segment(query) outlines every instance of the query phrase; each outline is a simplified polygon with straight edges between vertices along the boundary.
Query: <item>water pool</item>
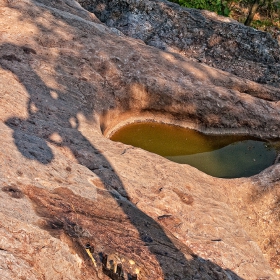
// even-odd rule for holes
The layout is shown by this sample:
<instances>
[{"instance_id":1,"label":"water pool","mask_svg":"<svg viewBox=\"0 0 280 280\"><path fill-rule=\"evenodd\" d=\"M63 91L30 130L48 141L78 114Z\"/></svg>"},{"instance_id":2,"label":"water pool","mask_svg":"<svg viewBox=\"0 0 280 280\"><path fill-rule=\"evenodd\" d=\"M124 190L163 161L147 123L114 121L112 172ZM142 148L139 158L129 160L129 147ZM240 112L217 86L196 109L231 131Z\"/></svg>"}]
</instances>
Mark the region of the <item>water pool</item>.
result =
<instances>
[{"instance_id":1,"label":"water pool","mask_svg":"<svg viewBox=\"0 0 280 280\"><path fill-rule=\"evenodd\" d=\"M227 178L248 177L257 174L274 163L277 155L277 151L272 145L265 141L248 136L232 135L208 135L194 130L166 124L151 122L140 122L126 125L114 133L110 138L111 140L135 146L154 153L158 154L178 163L191 165L208 174L216 177Z\"/></svg>"}]
</instances>

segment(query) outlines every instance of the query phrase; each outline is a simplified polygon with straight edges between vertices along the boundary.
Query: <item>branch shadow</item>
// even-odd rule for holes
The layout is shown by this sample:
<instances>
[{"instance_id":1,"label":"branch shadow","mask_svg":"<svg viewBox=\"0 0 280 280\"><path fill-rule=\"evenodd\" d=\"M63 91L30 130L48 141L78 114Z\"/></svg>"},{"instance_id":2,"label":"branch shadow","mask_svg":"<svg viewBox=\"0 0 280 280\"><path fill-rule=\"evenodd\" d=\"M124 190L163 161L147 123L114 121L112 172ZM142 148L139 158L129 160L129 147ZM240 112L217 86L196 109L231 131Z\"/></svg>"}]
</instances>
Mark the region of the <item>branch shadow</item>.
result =
<instances>
[{"instance_id":1,"label":"branch shadow","mask_svg":"<svg viewBox=\"0 0 280 280\"><path fill-rule=\"evenodd\" d=\"M87 80L79 80L80 88L87 88L86 92L91 92L92 96L83 102L82 97L78 97L79 89L70 88L70 80L75 79L59 63L62 57L57 56L53 71L57 76L57 81L63 85L64 91L59 90L46 84L30 63L30 56L39 56L36 51L29 47L8 43L0 45L0 64L1 68L12 73L23 86L29 94L29 100L27 106L28 117L24 119L13 117L4 122L13 130L14 142L17 148L26 159L35 161L44 165L51 163L54 159L54 154L49 143L62 147L67 147L72 153L80 164L85 166L97 175L109 191L114 190L123 198L119 199L112 195L138 233L143 246L155 257L162 273L162 279L202 279L206 274L209 279L227 279L238 280L242 279L232 271L223 269L211 261L203 259L196 255L186 246L175 241L171 234L167 234L160 224L139 209L129 201L129 196L120 178L108 160L79 130L80 123L77 116L80 112L90 121L93 112L100 113L102 109L98 103L103 97L95 97L97 91L102 89L97 88ZM107 108L114 104L114 95L104 102ZM93 66L98 67L98 71L101 75L105 71L104 67ZM82 54L78 54L75 60L83 60ZM77 102L77 106L67 106L72 103ZM38 24L38 28L45 32L44 28ZM80 150L87 151L86 157ZM187 254L192 258L186 259ZM127 207L128 203L132 207Z\"/></svg>"},{"instance_id":2,"label":"branch shadow","mask_svg":"<svg viewBox=\"0 0 280 280\"><path fill-rule=\"evenodd\" d=\"M259 31L252 28L248 27L229 18L219 16L212 12L186 8L172 2L159 0L144 4L138 1L129 4L125 1L97 0L88 1L82 0L78 0L84 8L94 13L102 22L111 27L115 27L126 35L134 38L143 40L146 44L163 50L181 54L192 59L233 74L239 77L246 77L251 80L263 84L270 84L279 88L279 63L280 59L279 48L279 43L268 33ZM269 52L262 47L262 41L269 46Z\"/></svg>"},{"instance_id":3,"label":"branch shadow","mask_svg":"<svg viewBox=\"0 0 280 280\"><path fill-rule=\"evenodd\" d=\"M13 53L22 53L24 56L24 46L19 46L8 44L0 46L0 49L9 49L14 55L9 54L0 58L0 64L2 69L9 71L15 75L20 83L23 85L29 94L29 101L27 105L28 115L28 119L12 118L8 119L5 123L13 130L14 143L23 156L30 160L34 160L42 164L50 164L55 157L48 142L52 144L69 148L76 157L79 163L87 167L95 173L109 190L115 189L121 196L129 201L129 195L126 191L119 177L114 171L108 160L78 131L79 123L76 116L80 111L71 109L73 115L54 110L55 107L61 108L60 100L64 93L56 91L57 97L54 99L51 92L56 90L47 86L31 67L26 64L22 65L23 61L19 61L18 57ZM197 256L188 248L182 244L180 246L192 256L192 260L187 260L185 256L176 246L161 226L153 219L144 213L133 204L133 208L123 206L122 200L116 199L129 219L130 223L137 229L140 238L142 242L157 259L163 275L163 279L194 279L191 277L203 277L203 273L208 273L209 279L219 279L219 273L223 273L224 277L228 274L233 279L241 279L234 272L222 269L217 265L201 258ZM79 149L86 149L88 157L85 157L79 153ZM75 127L71 127L68 120L72 117L76 123ZM52 139L52 135L59 135L57 142ZM76 143L83 143L83 147L77 147ZM174 272L174 262L178 265L177 269ZM172 263L171 267L168 263ZM193 274L189 274L191 270ZM27 73L29 78L26 78Z\"/></svg>"}]
</instances>

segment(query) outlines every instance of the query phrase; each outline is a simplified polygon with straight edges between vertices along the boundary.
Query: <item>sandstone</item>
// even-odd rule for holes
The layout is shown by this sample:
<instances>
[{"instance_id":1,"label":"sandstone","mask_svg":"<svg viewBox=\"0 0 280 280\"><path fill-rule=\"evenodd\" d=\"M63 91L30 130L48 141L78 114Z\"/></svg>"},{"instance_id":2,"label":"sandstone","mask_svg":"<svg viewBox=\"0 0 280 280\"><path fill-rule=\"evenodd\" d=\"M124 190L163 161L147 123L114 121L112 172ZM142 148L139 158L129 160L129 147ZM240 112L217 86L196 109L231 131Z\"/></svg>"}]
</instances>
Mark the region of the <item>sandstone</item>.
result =
<instances>
[{"instance_id":1,"label":"sandstone","mask_svg":"<svg viewBox=\"0 0 280 280\"><path fill-rule=\"evenodd\" d=\"M1 135L0 158L0 225L0 279L136 279L167 279L278 279L279 265L279 183L280 167L278 163L250 178L228 179L213 178L188 165L180 165L143 150L111 141L106 137L119 126L130 121L145 119L167 122L211 133L244 133L265 138L279 138L279 88L273 83L265 85L195 61L192 57L153 46L148 46L140 40L129 37L115 27L103 25L95 15L85 10L76 1L35 1L31 0L11 1L1 0L0 5L0 97L0 131ZM267 57L274 57L273 67L278 67L277 54L266 34L268 43L261 48L273 49ZM216 17L215 22L228 28L232 24ZM169 10L175 12L180 8L168 3ZM152 1L160 8L168 2ZM149 6L151 1L139 1ZM131 1L131 8L138 1ZM244 27L244 32L252 31ZM262 66L267 64L260 60Z\"/></svg>"},{"instance_id":2,"label":"sandstone","mask_svg":"<svg viewBox=\"0 0 280 280\"><path fill-rule=\"evenodd\" d=\"M152 1L142 0L138 1L130 0L79 0L80 4L90 11L94 12L100 20L110 26L118 29L126 35L143 40L147 44L168 51L178 53L202 63L224 70L240 77L244 77L262 83L272 84L279 87L280 61L279 42L268 33L258 31L252 28L244 28L244 25L229 18L221 17L212 12L183 8L176 4L161 0Z\"/></svg>"}]
</instances>

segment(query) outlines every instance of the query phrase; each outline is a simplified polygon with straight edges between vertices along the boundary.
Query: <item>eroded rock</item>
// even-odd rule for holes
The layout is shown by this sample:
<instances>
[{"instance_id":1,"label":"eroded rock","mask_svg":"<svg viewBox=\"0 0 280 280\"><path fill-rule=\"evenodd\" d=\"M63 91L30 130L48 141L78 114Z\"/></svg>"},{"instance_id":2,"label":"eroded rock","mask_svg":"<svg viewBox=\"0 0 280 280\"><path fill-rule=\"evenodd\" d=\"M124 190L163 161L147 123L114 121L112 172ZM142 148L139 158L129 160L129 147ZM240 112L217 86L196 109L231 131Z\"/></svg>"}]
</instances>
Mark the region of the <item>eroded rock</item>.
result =
<instances>
[{"instance_id":1,"label":"eroded rock","mask_svg":"<svg viewBox=\"0 0 280 280\"><path fill-rule=\"evenodd\" d=\"M255 177L230 180L213 178L187 165L179 165L143 150L110 141L104 135L121 123L137 119L153 119L218 133L228 131L275 138L279 137L279 88L256 83L196 62L178 54L173 54L144 44L140 41L124 36L100 23L94 15L84 10L75 1L0 1L0 81L0 131L1 135L0 156L0 202L1 222L0 257L1 263L0 272L3 279L113 279L117 277L144 279L277 279L278 259L277 230L279 226L278 213L279 191L279 164L274 165ZM122 264L123 276L113 270ZM106 255L107 259L106 268L103 261Z\"/></svg>"},{"instance_id":2,"label":"eroded rock","mask_svg":"<svg viewBox=\"0 0 280 280\"><path fill-rule=\"evenodd\" d=\"M144 0L137 1L131 0L79 0L80 4L90 11L95 13L98 18L108 26L116 28L125 34L134 38L141 39L147 44L167 51L179 53L185 56L214 67L245 78L262 83L272 84L279 87L280 71L280 63L279 42L272 38L270 34L246 27L232 19L218 16L214 13L192 9L183 8L176 4L163 0L150 1Z\"/></svg>"}]
</instances>

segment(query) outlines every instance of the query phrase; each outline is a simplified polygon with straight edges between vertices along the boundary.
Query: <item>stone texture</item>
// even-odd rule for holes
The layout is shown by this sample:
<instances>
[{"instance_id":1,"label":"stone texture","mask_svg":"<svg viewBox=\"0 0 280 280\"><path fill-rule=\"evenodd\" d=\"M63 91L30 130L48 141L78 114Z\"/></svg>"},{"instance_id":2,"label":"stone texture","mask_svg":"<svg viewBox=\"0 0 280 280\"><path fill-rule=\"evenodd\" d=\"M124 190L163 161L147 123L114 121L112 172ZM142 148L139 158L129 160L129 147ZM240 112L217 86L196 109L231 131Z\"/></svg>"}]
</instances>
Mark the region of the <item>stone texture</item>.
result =
<instances>
[{"instance_id":1,"label":"stone texture","mask_svg":"<svg viewBox=\"0 0 280 280\"><path fill-rule=\"evenodd\" d=\"M109 26L117 28L126 35L142 40L147 44L167 51L179 53L202 63L218 68L236 75L240 77L244 77L262 83L267 83L279 87L280 69L280 61L279 42L271 37L269 33L261 32L251 28L244 28L244 25L237 22L231 19L218 16L214 13L192 9L183 8L176 4L163 0L141 0L137 1L131 0L78 0L87 9L95 13L100 20Z\"/></svg>"},{"instance_id":2,"label":"stone texture","mask_svg":"<svg viewBox=\"0 0 280 280\"><path fill-rule=\"evenodd\" d=\"M136 273L140 279L277 279L279 271L279 246L278 242L279 214L279 163L253 177L228 180L211 177L187 165L179 165L140 149L111 141L102 134L108 135L117 125L137 119L150 119L178 124L214 133L229 132L244 133L264 137L279 137L279 88L250 81L194 61L183 56L146 45L141 41L130 38L100 23L95 16L83 9L75 1L1 1L0 2L0 131L1 135L0 160L0 275L2 279L129 279ZM124 273L123 277L116 275L109 267L121 262ZM105 255L109 258L106 266L102 265ZM96 263L96 267L87 251L87 247Z\"/></svg>"}]
</instances>

